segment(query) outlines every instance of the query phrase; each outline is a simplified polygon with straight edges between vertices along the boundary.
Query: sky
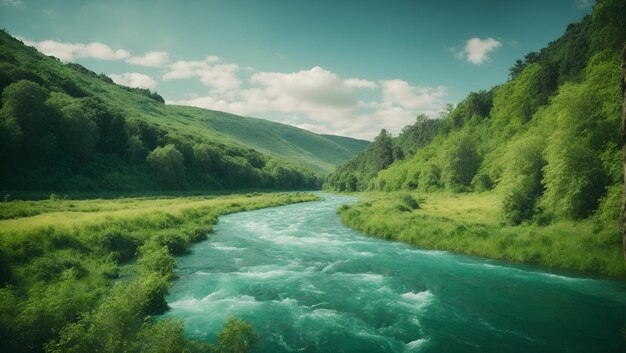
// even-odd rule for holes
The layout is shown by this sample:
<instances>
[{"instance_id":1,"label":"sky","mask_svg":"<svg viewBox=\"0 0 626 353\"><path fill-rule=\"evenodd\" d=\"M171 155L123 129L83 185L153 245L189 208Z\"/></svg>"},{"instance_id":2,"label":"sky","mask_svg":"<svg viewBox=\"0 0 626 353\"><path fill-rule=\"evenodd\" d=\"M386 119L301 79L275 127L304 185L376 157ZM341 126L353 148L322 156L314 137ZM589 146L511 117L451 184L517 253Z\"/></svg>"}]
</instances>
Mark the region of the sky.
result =
<instances>
[{"instance_id":1,"label":"sky","mask_svg":"<svg viewBox=\"0 0 626 353\"><path fill-rule=\"evenodd\" d=\"M77 62L98 73L105 73L117 83L156 90L170 104L190 105L276 121L312 131L371 140L383 127L395 134L422 113L436 118L446 104L456 104L471 92L507 82L509 66L529 52L537 51L561 35L569 23L577 22L591 11L592 0L411 0L407 1L327 0L232 0L178 1L174 0L92 1L64 0L0 0L0 26L26 43L65 62Z\"/></svg>"}]
</instances>

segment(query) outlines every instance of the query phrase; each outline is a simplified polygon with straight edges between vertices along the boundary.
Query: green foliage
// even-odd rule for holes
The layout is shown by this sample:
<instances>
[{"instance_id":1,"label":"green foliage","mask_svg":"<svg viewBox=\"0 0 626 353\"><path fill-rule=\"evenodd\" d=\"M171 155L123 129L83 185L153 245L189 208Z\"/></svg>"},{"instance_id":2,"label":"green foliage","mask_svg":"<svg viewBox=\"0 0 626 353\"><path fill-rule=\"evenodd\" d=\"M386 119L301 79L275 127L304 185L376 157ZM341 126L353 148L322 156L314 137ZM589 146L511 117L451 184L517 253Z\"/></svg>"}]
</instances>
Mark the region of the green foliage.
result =
<instances>
[{"instance_id":1,"label":"green foliage","mask_svg":"<svg viewBox=\"0 0 626 353\"><path fill-rule=\"evenodd\" d=\"M592 15L593 31L591 37L591 44L593 49L598 50L609 49L616 50L620 50L626 41L626 22L623 15L626 11L626 3L619 0L599 0L596 4Z\"/></svg>"},{"instance_id":2,"label":"green foliage","mask_svg":"<svg viewBox=\"0 0 626 353\"><path fill-rule=\"evenodd\" d=\"M570 269L623 277L626 273L622 253L621 235L616 226L618 218L613 209L612 223L603 223L597 218L577 221L563 220L546 225L540 225L526 222L520 225L503 225L500 220L501 196L496 193L475 193L453 194L441 193L421 194L420 208L412 211L397 202L404 192L375 192L366 194L369 202L361 202L349 207L343 207L338 210L341 219L346 225L372 236L406 242L421 247L450 251L510 261L533 263L549 267ZM611 203L619 198L612 198Z\"/></svg>"},{"instance_id":3,"label":"green foliage","mask_svg":"<svg viewBox=\"0 0 626 353\"><path fill-rule=\"evenodd\" d=\"M179 185L184 175L185 170L184 163L184 156L176 148L173 144L169 144L163 147L159 147L154 150L148 155L146 160L155 173L159 178L163 184L170 187Z\"/></svg>"},{"instance_id":4,"label":"green foliage","mask_svg":"<svg viewBox=\"0 0 626 353\"><path fill-rule=\"evenodd\" d=\"M418 149L430 143L436 134L438 125L436 120L429 119L426 115L422 114L416 117L416 123L404 127L401 132L393 142L395 146L401 150L404 157L409 157L414 155ZM399 160L403 158L395 158Z\"/></svg>"},{"instance_id":5,"label":"green foliage","mask_svg":"<svg viewBox=\"0 0 626 353\"><path fill-rule=\"evenodd\" d=\"M419 207L419 203L411 196L412 195L407 193L407 194L402 195L401 200L403 204L411 209L418 209Z\"/></svg>"},{"instance_id":6,"label":"green foliage","mask_svg":"<svg viewBox=\"0 0 626 353\"><path fill-rule=\"evenodd\" d=\"M440 168L436 165L432 163L427 163L422 169L419 175L419 189L426 192L432 191L438 189L441 185L441 172Z\"/></svg>"},{"instance_id":7,"label":"green foliage","mask_svg":"<svg viewBox=\"0 0 626 353\"><path fill-rule=\"evenodd\" d=\"M542 180L543 178L543 169L546 163L543 157L544 146L544 139L540 136L534 135L517 141L509 145L509 149L503 156L504 160L508 162L505 167L499 186L503 195L502 208L504 220L512 224L518 224L525 220L532 218L536 211L535 206L537 201L542 194L543 190Z\"/></svg>"},{"instance_id":8,"label":"green foliage","mask_svg":"<svg viewBox=\"0 0 626 353\"><path fill-rule=\"evenodd\" d=\"M341 166L327 178L324 187L331 190L344 191L380 190L385 191L406 190L463 192L468 191L492 191L501 195L501 221L514 225L527 221L543 223L569 219L583 219L595 214L609 228L615 227L615 218L608 205L615 205L615 192L623 184L623 171L619 121L622 99L619 89L619 50L625 38L626 17L622 15L625 4L618 0L603 0L596 3L592 16L585 16L580 23L569 25L564 35L537 52L529 53L511 68L511 80L490 90L474 92L456 106L447 106L438 121L419 116L416 124L407 126L392 142L393 147L403 153L393 153L393 163L383 163L374 150L376 141L360 155Z\"/></svg>"},{"instance_id":9,"label":"green foliage","mask_svg":"<svg viewBox=\"0 0 626 353\"><path fill-rule=\"evenodd\" d=\"M258 339L258 337L254 332L250 324L233 316L230 316L225 324L222 332L218 334L218 352L223 353L242 353L249 352Z\"/></svg>"},{"instance_id":10,"label":"green foliage","mask_svg":"<svg viewBox=\"0 0 626 353\"><path fill-rule=\"evenodd\" d=\"M474 139L469 134L462 134L449 140L444 147L443 154L443 162L441 175L444 185L451 190L462 190L469 186L481 163L481 157L478 153L477 149L477 145Z\"/></svg>"},{"instance_id":11,"label":"green foliage","mask_svg":"<svg viewBox=\"0 0 626 353\"><path fill-rule=\"evenodd\" d=\"M530 119L532 115L539 107L547 102L547 98L551 95L556 88L556 77L549 67L545 67L535 63L527 66L517 78L506 83L496 88L494 92L493 103L493 109L491 115L494 126L499 135L510 136L521 129Z\"/></svg>"},{"instance_id":12,"label":"green foliage","mask_svg":"<svg viewBox=\"0 0 626 353\"><path fill-rule=\"evenodd\" d=\"M611 174L616 174L612 166L606 171L602 156L613 155L616 150L619 126L619 106L620 94L618 88L608 83L617 78L617 72L611 68L617 65L617 58L600 53L591 60L586 72L586 80L580 84L564 84L545 114L551 115L555 125L554 130L549 138L546 150L546 164L544 182L546 186L545 205L559 214L575 218L584 218L597 208L599 199L605 194L606 188L611 181Z\"/></svg>"}]
</instances>

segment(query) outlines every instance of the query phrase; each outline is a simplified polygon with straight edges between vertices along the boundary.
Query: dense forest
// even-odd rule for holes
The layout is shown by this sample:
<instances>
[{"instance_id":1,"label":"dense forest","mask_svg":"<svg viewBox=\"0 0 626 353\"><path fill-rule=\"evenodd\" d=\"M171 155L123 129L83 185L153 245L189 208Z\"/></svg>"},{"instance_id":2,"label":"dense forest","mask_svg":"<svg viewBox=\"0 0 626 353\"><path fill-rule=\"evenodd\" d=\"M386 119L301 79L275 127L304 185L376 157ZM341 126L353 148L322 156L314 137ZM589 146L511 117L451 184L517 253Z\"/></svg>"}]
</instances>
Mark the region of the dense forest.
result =
<instances>
[{"instance_id":1,"label":"dense forest","mask_svg":"<svg viewBox=\"0 0 626 353\"><path fill-rule=\"evenodd\" d=\"M510 80L490 89L471 93L456 106L449 105L439 118L419 116L414 124L406 126L396 138L383 129L364 152L341 166L327 178L324 188L335 191L387 191L402 190L464 192L494 191L502 195L501 211L503 221L513 225L528 221L544 224L553 219L583 219L593 215L615 226L618 221L623 180L622 157L620 134L620 113L622 105L619 82L620 76L620 51L626 40L626 2L617 0L602 0L595 5L592 14L584 17L581 22L569 25L563 36L539 51L527 54L510 68Z\"/></svg>"}]
</instances>

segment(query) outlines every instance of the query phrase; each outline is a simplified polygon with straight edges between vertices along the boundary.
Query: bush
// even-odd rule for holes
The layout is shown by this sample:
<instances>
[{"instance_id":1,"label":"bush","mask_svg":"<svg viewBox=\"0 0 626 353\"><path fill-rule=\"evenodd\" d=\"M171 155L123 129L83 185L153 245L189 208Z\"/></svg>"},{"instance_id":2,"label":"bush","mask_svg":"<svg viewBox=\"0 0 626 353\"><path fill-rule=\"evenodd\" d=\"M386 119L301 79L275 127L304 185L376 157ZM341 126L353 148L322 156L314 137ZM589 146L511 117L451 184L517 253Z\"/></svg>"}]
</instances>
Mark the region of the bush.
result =
<instances>
[{"instance_id":1,"label":"bush","mask_svg":"<svg viewBox=\"0 0 626 353\"><path fill-rule=\"evenodd\" d=\"M101 233L99 232L92 235L90 241L91 245L105 253L112 253L113 259L119 262L124 262L130 260L135 254L140 241L132 237L129 233L118 230L108 230Z\"/></svg>"},{"instance_id":2,"label":"bush","mask_svg":"<svg viewBox=\"0 0 626 353\"><path fill-rule=\"evenodd\" d=\"M420 206L418 202L409 194L404 194L401 198L402 201L404 205L405 205L411 209L418 209Z\"/></svg>"},{"instance_id":3,"label":"bush","mask_svg":"<svg viewBox=\"0 0 626 353\"><path fill-rule=\"evenodd\" d=\"M164 186L172 187L181 185L182 178L184 177L184 158L182 153L178 151L173 144L169 144L163 147L157 147L149 154L146 160L156 175Z\"/></svg>"},{"instance_id":4,"label":"bush","mask_svg":"<svg viewBox=\"0 0 626 353\"><path fill-rule=\"evenodd\" d=\"M174 270L176 262L174 258L165 246L160 246L153 242L148 242L140 247L139 251L141 255L137 262L139 274L144 274L157 273L162 276L168 278L173 278L174 276L173 270Z\"/></svg>"},{"instance_id":5,"label":"bush","mask_svg":"<svg viewBox=\"0 0 626 353\"><path fill-rule=\"evenodd\" d=\"M174 255L180 255L185 253L189 245L189 239L181 234L175 231L165 230L167 231L160 231L150 240L161 246L165 246L168 250L168 252Z\"/></svg>"},{"instance_id":6,"label":"bush","mask_svg":"<svg viewBox=\"0 0 626 353\"><path fill-rule=\"evenodd\" d=\"M254 332L251 325L244 321L233 316L230 316L225 324L222 332L218 334L218 345L219 343L218 351L224 353L244 353L249 352L257 341L258 337Z\"/></svg>"},{"instance_id":7,"label":"bush","mask_svg":"<svg viewBox=\"0 0 626 353\"><path fill-rule=\"evenodd\" d=\"M531 219L535 214L537 201L543 192L543 186L541 182L543 178L543 169L546 163L543 157L543 152L545 144L542 137L535 135L531 135L515 142L511 144L509 148L503 156L504 160L507 161L499 186L503 194L503 201L502 208L504 220L508 223L516 225L525 220Z\"/></svg>"},{"instance_id":8,"label":"bush","mask_svg":"<svg viewBox=\"0 0 626 353\"><path fill-rule=\"evenodd\" d=\"M195 228L189 229L185 232L185 236L186 236L190 243L194 243L202 241L207 239L207 235L212 231L212 227L210 226L196 226Z\"/></svg>"},{"instance_id":9,"label":"bush","mask_svg":"<svg viewBox=\"0 0 626 353\"><path fill-rule=\"evenodd\" d=\"M443 153L443 166L441 175L446 187L455 191L462 190L470 185L480 165L482 159L477 150L477 146L475 140L468 134L464 133L457 137L449 139L447 144L444 148Z\"/></svg>"}]
</instances>

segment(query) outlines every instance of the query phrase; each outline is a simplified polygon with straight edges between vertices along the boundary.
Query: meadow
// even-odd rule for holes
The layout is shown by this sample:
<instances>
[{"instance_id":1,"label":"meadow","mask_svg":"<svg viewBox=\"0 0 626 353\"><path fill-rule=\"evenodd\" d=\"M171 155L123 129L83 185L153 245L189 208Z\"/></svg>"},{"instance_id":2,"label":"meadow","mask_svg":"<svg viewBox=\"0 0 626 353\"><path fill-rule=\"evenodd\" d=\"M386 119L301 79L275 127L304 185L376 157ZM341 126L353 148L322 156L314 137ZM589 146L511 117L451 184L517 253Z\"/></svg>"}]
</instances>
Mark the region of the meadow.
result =
<instances>
[{"instance_id":1,"label":"meadow","mask_svg":"<svg viewBox=\"0 0 626 353\"><path fill-rule=\"evenodd\" d=\"M548 267L580 271L614 277L624 277L626 269L622 256L622 241L617 222L609 223L596 217L580 220L557 219L545 224L536 221L513 225L507 224L501 212L502 194L492 192L474 193L422 193L405 192L376 192L356 193L363 200L352 206L344 206L338 211L342 221L348 226L372 236L401 241L425 248L444 250L502 260L535 264Z\"/></svg>"},{"instance_id":2,"label":"meadow","mask_svg":"<svg viewBox=\"0 0 626 353\"><path fill-rule=\"evenodd\" d=\"M164 298L174 276L175 256L184 254L192 243L206 239L220 215L261 208L317 200L316 195L299 193L251 193L242 195L169 197L148 197L78 200L52 198L38 201L7 201L0 203L0 335L11 338L0 341L0 350L8 352L95 352L153 351L171 346L171 352L231 351L229 347L249 347L255 340L254 332L248 324L234 317L227 322L216 347L185 338L181 322L165 320L155 321L150 316L168 309Z\"/></svg>"}]
</instances>

